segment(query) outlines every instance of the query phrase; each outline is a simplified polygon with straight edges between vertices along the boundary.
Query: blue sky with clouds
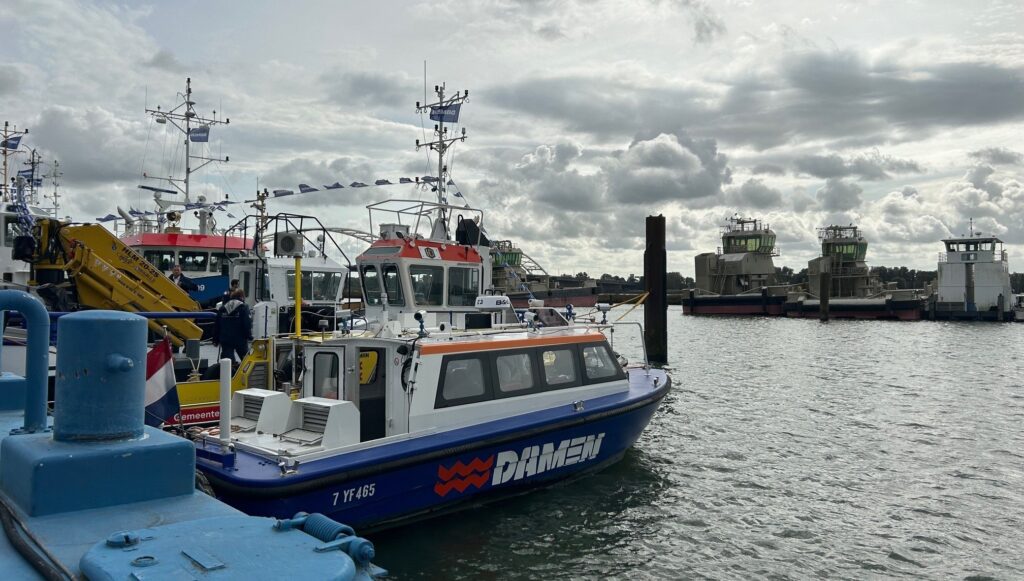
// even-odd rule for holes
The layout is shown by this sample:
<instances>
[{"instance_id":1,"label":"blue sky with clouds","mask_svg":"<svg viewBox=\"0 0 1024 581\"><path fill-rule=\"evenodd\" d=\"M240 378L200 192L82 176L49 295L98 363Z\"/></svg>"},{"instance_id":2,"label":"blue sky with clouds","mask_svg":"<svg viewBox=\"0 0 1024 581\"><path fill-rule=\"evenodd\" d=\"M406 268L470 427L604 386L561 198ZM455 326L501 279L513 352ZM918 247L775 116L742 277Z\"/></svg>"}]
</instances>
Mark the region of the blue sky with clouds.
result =
<instances>
[{"instance_id":1,"label":"blue sky with clouds","mask_svg":"<svg viewBox=\"0 0 1024 581\"><path fill-rule=\"evenodd\" d=\"M484 208L492 238L513 238L551 270L625 273L640 271L644 215L663 212L669 219L670 269L692 272L694 254L717 247L718 224L735 212L767 219L778 232L782 263L800 269L815 252L815 228L831 222L860 223L871 242L870 263L933 268L941 237L963 232L970 217L982 231L998 233L1010 244L1012 268L1024 271L1024 146L1019 144L1024 118L1024 14L1018 2L874 1L838 2L659 0L506 0L361 3L189 2L129 3L8 0L0 5L0 114L33 132L25 142L62 161L68 212L79 220L104 215L118 205L148 206L136 188L141 172L170 173L178 143L144 114L145 106L169 105L191 75L199 108L231 117L232 125L214 130L211 152L230 155L231 162L204 172L194 187L209 198L248 198L257 186L294 188L300 182L318 185L426 174L427 158L412 145L424 133L413 102L423 99L423 62L427 60L428 82L471 91L462 119L471 139L457 147L452 172L469 201ZM404 188L344 190L275 202L278 210L316 213L332 225L367 228L364 204L383 196L421 197L429 194Z\"/></svg>"}]
</instances>

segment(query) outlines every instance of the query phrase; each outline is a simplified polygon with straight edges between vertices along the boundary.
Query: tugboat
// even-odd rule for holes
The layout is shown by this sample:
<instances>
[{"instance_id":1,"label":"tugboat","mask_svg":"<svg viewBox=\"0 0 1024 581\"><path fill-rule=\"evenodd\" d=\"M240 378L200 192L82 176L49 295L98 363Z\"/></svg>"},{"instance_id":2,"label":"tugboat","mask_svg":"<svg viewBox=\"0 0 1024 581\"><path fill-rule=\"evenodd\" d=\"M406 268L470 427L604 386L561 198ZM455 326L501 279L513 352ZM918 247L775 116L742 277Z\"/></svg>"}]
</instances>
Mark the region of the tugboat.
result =
<instances>
[{"instance_id":1,"label":"tugboat","mask_svg":"<svg viewBox=\"0 0 1024 581\"><path fill-rule=\"evenodd\" d=\"M495 290L503 293L510 298L516 308L526 308L531 300L543 300L545 305L553 307L595 307L598 299L598 288L595 280L581 281L575 278L552 276L538 263L527 254L513 240L498 240L491 244L492 274L492 285Z\"/></svg>"},{"instance_id":2,"label":"tugboat","mask_svg":"<svg viewBox=\"0 0 1024 581\"><path fill-rule=\"evenodd\" d=\"M360 527L383 528L517 494L596 471L619 460L644 429L671 386L666 372L645 365L624 366L603 332L614 328L610 325L575 324L547 305L517 313L508 297L490 290L490 248L479 229L483 212L445 204L446 167L439 165L438 202L392 200L371 205L371 221L375 211L394 211L395 222L380 224L380 236L357 259L366 313L362 326L309 334L296 332L256 341L232 382L249 386L221 400L220 417L230 425L196 434L197 464L220 499L252 515L290 515L298 511L317 511ZM460 97L446 99L441 84L436 104L423 105L439 123L432 144L442 158L447 142L444 117L433 113L462 102Z\"/></svg>"},{"instance_id":3,"label":"tugboat","mask_svg":"<svg viewBox=\"0 0 1024 581\"><path fill-rule=\"evenodd\" d=\"M684 314L775 315L782 315L782 306L793 286L776 286L774 257L780 255L775 246L776 234L761 220L732 216L722 230L722 246L714 253L709 252L697 255L695 259L695 278L697 288L684 295L682 301Z\"/></svg>"},{"instance_id":4,"label":"tugboat","mask_svg":"<svg viewBox=\"0 0 1024 581\"><path fill-rule=\"evenodd\" d=\"M39 300L21 291L0 290L0 311L19 311L28 323L29 360L26 377L0 372L0 568L4 579L280 579L289 578L367 581L387 573L373 564L374 546L345 525L318 514L293 514L282 520L248 516L197 489L194 447L186 440L144 425L143 408L146 386L146 320L134 314L108 311L76 312L60 319L57 394L52 420L47 416L46 375L49 334L48 314Z\"/></svg>"},{"instance_id":5,"label":"tugboat","mask_svg":"<svg viewBox=\"0 0 1024 581\"><path fill-rule=\"evenodd\" d=\"M1008 321L1015 320L1015 311L1020 301L1012 292L1007 257L1002 240L994 236L987 236L974 232L972 220L969 236L944 239L945 252L939 254L937 289L928 300L927 315L930 320L975 320Z\"/></svg>"},{"instance_id":6,"label":"tugboat","mask_svg":"<svg viewBox=\"0 0 1024 581\"><path fill-rule=\"evenodd\" d=\"M897 289L892 285L882 285L877 277L871 274L865 261L868 243L857 226L851 224L847 226L831 225L819 229L822 255L810 261L808 265L809 292L790 293L783 307L784 315L791 317L818 317L821 309L819 297L827 293L829 317L836 318L917 320L922 317L924 302L916 289Z\"/></svg>"}]
</instances>

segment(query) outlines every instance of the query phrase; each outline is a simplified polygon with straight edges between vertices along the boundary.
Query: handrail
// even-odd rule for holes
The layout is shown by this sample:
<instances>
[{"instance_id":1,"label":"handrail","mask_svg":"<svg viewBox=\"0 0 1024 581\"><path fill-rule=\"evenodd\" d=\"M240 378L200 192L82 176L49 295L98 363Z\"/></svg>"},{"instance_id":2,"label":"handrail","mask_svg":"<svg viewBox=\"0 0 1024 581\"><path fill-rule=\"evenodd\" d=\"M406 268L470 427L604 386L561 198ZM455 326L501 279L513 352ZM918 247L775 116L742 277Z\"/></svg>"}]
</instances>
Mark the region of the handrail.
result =
<instances>
[{"instance_id":1,"label":"handrail","mask_svg":"<svg viewBox=\"0 0 1024 581\"><path fill-rule=\"evenodd\" d=\"M28 346L26 356L26 394L23 432L32 433L43 431L47 428L47 392L49 361L49 337L50 327L46 309L41 300L23 291L9 290L0 290L0 309L19 311L26 320L28 333Z\"/></svg>"}]
</instances>

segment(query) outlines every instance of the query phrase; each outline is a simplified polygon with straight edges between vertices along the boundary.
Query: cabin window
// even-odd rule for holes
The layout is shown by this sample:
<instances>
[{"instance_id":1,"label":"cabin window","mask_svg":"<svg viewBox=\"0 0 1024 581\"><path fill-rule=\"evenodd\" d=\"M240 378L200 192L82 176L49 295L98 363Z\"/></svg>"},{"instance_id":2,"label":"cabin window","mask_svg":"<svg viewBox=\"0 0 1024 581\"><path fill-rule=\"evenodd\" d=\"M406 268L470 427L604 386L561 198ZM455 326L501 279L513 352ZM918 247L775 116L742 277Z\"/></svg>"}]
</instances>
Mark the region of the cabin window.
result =
<instances>
[{"instance_id":1,"label":"cabin window","mask_svg":"<svg viewBox=\"0 0 1024 581\"><path fill-rule=\"evenodd\" d=\"M405 306L404 297L401 287L400 274L397 265L391 264L385 264L382 268L384 287L388 297L389 304L400 306Z\"/></svg>"},{"instance_id":2,"label":"cabin window","mask_svg":"<svg viewBox=\"0 0 1024 581\"><path fill-rule=\"evenodd\" d=\"M217 273L221 273L222 268L228 264L231 260L236 258L240 255L237 253L229 253L215 252L210 254L210 263L209 268L211 272ZM224 274L229 274L225 272Z\"/></svg>"},{"instance_id":3,"label":"cabin window","mask_svg":"<svg viewBox=\"0 0 1024 581\"><path fill-rule=\"evenodd\" d=\"M475 268L451 267L448 273L449 278L448 283L448 298L450 306L474 306L479 287L479 270Z\"/></svg>"},{"instance_id":4,"label":"cabin window","mask_svg":"<svg viewBox=\"0 0 1024 581\"><path fill-rule=\"evenodd\" d=\"M313 300L324 301L332 301L336 299L341 285L342 277L342 273L338 272L311 271L312 285L312 295Z\"/></svg>"},{"instance_id":5,"label":"cabin window","mask_svg":"<svg viewBox=\"0 0 1024 581\"><path fill-rule=\"evenodd\" d=\"M9 247L13 247L14 239L19 233L19 227L17 218L11 217L5 220L4 229L4 246Z\"/></svg>"},{"instance_id":6,"label":"cabin window","mask_svg":"<svg viewBox=\"0 0 1024 581\"><path fill-rule=\"evenodd\" d=\"M547 385L552 386L565 386L576 383L578 379L574 362L575 358L572 349L567 348L561 349L542 350L541 358L544 376Z\"/></svg>"},{"instance_id":7,"label":"cabin window","mask_svg":"<svg viewBox=\"0 0 1024 581\"><path fill-rule=\"evenodd\" d=\"M207 272L207 266L209 259L209 255L205 252L181 251L179 254L179 261L184 272Z\"/></svg>"},{"instance_id":8,"label":"cabin window","mask_svg":"<svg viewBox=\"0 0 1024 581\"><path fill-rule=\"evenodd\" d=\"M498 355L495 359L495 365L498 389L503 394L512 394L532 389L535 385L530 355L526 353L514 353L516 354Z\"/></svg>"},{"instance_id":9,"label":"cabin window","mask_svg":"<svg viewBox=\"0 0 1024 581\"><path fill-rule=\"evenodd\" d=\"M604 345L598 345L583 347L582 352L586 376L588 380L597 380L613 378L619 375L620 368L607 349Z\"/></svg>"},{"instance_id":10,"label":"cabin window","mask_svg":"<svg viewBox=\"0 0 1024 581\"><path fill-rule=\"evenodd\" d=\"M484 364L482 359L478 357L470 357L468 358L451 359L446 362L441 391L442 398L446 404L465 403L486 398L487 388L484 375Z\"/></svg>"},{"instance_id":11,"label":"cabin window","mask_svg":"<svg viewBox=\"0 0 1024 581\"><path fill-rule=\"evenodd\" d=\"M381 296L382 291L378 274L375 266L370 265L362 267L360 279L362 283L364 296L365 300L368 305L379 305L382 303Z\"/></svg>"},{"instance_id":12,"label":"cabin window","mask_svg":"<svg viewBox=\"0 0 1024 581\"><path fill-rule=\"evenodd\" d=\"M339 399L339 359L337 353L325 352L319 352L314 355L313 370L313 396L334 399Z\"/></svg>"},{"instance_id":13,"label":"cabin window","mask_svg":"<svg viewBox=\"0 0 1024 581\"><path fill-rule=\"evenodd\" d=\"M157 269L165 272L167 271L171 271L175 263L175 253L171 250L148 250L144 252L144 258Z\"/></svg>"},{"instance_id":14,"label":"cabin window","mask_svg":"<svg viewBox=\"0 0 1024 581\"><path fill-rule=\"evenodd\" d=\"M426 306L438 306L443 304L444 282L444 268L440 266L414 265L409 267L411 281L416 304Z\"/></svg>"}]
</instances>

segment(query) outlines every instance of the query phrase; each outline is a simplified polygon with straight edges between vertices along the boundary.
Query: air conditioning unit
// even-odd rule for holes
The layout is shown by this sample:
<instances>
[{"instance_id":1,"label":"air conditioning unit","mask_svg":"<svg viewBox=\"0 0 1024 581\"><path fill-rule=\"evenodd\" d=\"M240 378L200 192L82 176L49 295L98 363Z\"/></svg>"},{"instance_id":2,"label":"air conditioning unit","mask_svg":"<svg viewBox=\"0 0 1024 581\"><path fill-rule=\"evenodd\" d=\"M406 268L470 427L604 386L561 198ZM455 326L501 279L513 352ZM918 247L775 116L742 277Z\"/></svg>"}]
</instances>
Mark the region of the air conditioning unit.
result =
<instances>
[{"instance_id":1,"label":"air conditioning unit","mask_svg":"<svg viewBox=\"0 0 1024 581\"><path fill-rule=\"evenodd\" d=\"M286 256L293 257L302 256L304 252L304 238L301 233L295 232L283 232L276 235L275 244L275 255L280 256Z\"/></svg>"}]
</instances>

